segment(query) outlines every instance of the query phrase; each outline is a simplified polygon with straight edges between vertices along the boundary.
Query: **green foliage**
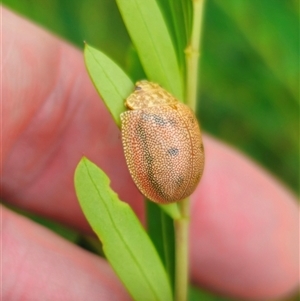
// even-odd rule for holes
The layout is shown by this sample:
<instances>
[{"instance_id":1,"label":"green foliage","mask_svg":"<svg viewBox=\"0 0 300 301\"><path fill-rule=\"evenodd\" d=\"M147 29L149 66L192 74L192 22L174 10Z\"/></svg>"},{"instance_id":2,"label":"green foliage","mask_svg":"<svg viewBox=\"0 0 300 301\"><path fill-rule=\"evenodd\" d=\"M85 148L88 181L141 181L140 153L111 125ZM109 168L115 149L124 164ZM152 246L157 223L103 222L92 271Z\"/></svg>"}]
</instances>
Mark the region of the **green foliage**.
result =
<instances>
[{"instance_id":1,"label":"green foliage","mask_svg":"<svg viewBox=\"0 0 300 301\"><path fill-rule=\"evenodd\" d=\"M84 52L85 60L87 69L94 84L98 92L101 96L109 111L113 117L117 125L120 126L120 115L124 110L124 101L128 96L134 89L134 85L130 79L122 69L115 63L111 59L101 52L90 46L86 45Z\"/></svg>"},{"instance_id":2,"label":"green foliage","mask_svg":"<svg viewBox=\"0 0 300 301\"><path fill-rule=\"evenodd\" d=\"M164 211L160 209L158 205L154 203L149 201L147 204L147 229L148 233L156 248L164 264L170 279L173 288L174 290L174 283L175 261L175 249L174 232L173 221Z\"/></svg>"},{"instance_id":3,"label":"green foliage","mask_svg":"<svg viewBox=\"0 0 300 301\"><path fill-rule=\"evenodd\" d=\"M144 70L149 80L159 83L179 99L183 101L183 77L180 72L175 49L173 44L162 14L155 0L116 0L126 26L138 54Z\"/></svg>"},{"instance_id":4,"label":"green foliage","mask_svg":"<svg viewBox=\"0 0 300 301\"><path fill-rule=\"evenodd\" d=\"M120 127L120 114L125 110L124 101L133 90L134 85L130 79L120 67L104 54L98 50L88 45L86 45L84 52L86 66L93 82L98 92L101 96L109 111L113 117L117 125ZM175 219L181 217L176 203L172 204L164 205L160 205L161 209L171 217Z\"/></svg>"},{"instance_id":5,"label":"green foliage","mask_svg":"<svg viewBox=\"0 0 300 301\"><path fill-rule=\"evenodd\" d=\"M183 72L179 70L175 47L173 45L164 20L158 6L155 1L123 1L119 0L117 1L129 32L132 38L144 70L150 79L161 84L166 87L181 99L183 99ZM86 65L92 80L98 92L101 96L118 126L120 127L120 115L124 110L124 101L133 89L133 84L123 70L109 58L101 52L87 45L84 52ZM151 239L152 239L167 270L173 286L175 265L174 258L174 237L173 222L166 214L178 219L180 215L177 204L164 205L160 205L161 210L157 205L148 203L148 228ZM134 66L138 65L140 71L139 61L132 50L131 55L132 61ZM115 265L115 270L120 278L123 279L122 270L118 270ZM83 201L82 206L86 202L90 202L89 197ZM143 292L145 299L148 293L143 290L139 290ZM115 213L111 211L111 216L115 218ZM183 55L184 46L182 44L181 51ZM156 20L154 27L152 17ZM180 59L180 53L177 51L178 58ZM106 254L112 265L114 264ZM121 246L117 249L122 252ZM99 225L102 218L99 217ZM134 277L140 277L137 273ZM126 286L130 291L130 286ZM184 69L183 65L180 69Z\"/></svg>"},{"instance_id":6,"label":"green foliage","mask_svg":"<svg viewBox=\"0 0 300 301\"><path fill-rule=\"evenodd\" d=\"M187 45L188 41L188 37L190 37L192 21L192 1L181 0L177 1L169 0L160 0L162 1L157 1L161 8L166 23L168 27L169 32L172 38L176 51L178 59L181 72L185 77L185 55L184 51Z\"/></svg>"},{"instance_id":7,"label":"green foliage","mask_svg":"<svg viewBox=\"0 0 300 301\"><path fill-rule=\"evenodd\" d=\"M142 301L171 301L172 297L169 280L157 253L150 239L132 210L128 204L120 201L116 193L111 190L108 177L95 165L87 159L83 158L76 169L75 180L76 193L83 211L91 226L102 242L104 252L111 265L118 275L134 299Z\"/></svg>"},{"instance_id":8,"label":"green foliage","mask_svg":"<svg viewBox=\"0 0 300 301\"><path fill-rule=\"evenodd\" d=\"M92 80L97 90L98 91L118 126L120 127L120 115L124 110L124 100L130 93L133 89L133 84L125 72L109 58L101 52L90 46L86 45L84 52L86 65ZM166 214L175 219L180 217L180 215L177 204L161 205L157 206L156 203L152 205L148 204L149 208L148 215L149 227L149 233L157 248L158 252L166 267L169 275L173 283L174 271L174 241L170 238L174 237L172 220L167 218L165 214ZM89 203L89 198L85 200ZM123 276L118 273L121 278ZM165 213L161 212L162 209Z\"/></svg>"}]
</instances>

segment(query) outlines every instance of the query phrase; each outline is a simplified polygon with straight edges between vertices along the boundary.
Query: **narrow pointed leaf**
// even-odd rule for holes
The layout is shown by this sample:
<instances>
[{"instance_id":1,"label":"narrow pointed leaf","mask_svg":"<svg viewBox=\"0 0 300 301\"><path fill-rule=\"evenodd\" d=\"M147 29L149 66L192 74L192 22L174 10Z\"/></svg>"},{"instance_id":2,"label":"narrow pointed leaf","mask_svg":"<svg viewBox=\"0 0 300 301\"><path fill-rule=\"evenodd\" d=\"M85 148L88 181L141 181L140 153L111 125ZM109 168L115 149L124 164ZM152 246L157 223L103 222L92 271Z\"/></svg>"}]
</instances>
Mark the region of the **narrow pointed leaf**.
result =
<instances>
[{"instance_id":1,"label":"narrow pointed leaf","mask_svg":"<svg viewBox=\"0 0 300 301\"><path fill-rule=\"evenodd\" d=\"M166 272L158 255L150 239L132 210L129 205L119 200L117 194L111 190L109 180L103 171L87 159L83 158L77 167L75 174L75 185L77 196L83 211L87 219L95 232L103 243L103 249L106 256L111 265L132 296L135 301L172 301L172 295L168 278Z\"/></svg>"},{"instance_id":2,"label":"narrow pointed leaf","mask_svg":"<svg viewBox=\"0 0 300 301\"><path fill-rule=\"evenodd\" d=\"M163 16L157 3L155 0L116 0L120 11L130 36L136 48L145 72L150 81L157 82L170 92L180 100L183 100L183 78L179 68L179 65L177 60L176 51Z\"/></svg>"},{"instance_id":3,"label":"narrow pointed leaf","mask_svg":"<svg viewBox=\"0 0 300 301\"><path fill-rule=\"evenodd\" d=\"M178 1L170 0L157 0L158 3L162 11L170 33L171 33L172 39L176 49L178 61L179 61L180 69L185 78L185 54L184 52L188 44L190 38L192 18L191 10L192 8L192 0L176 0Z\"/></svg>"},{"instance_id":4,"label":"narrow pointed leaf","mask_svg":"<svg viewBox=\"0 0 300 301\"><path fill-rule=\"evenodd\" d=\"M103 99L103 100L118 126L120 127L120 115L124 110L124 101L133 90L134 86L131 80L123 70L114 62L108 57L100 51L86 44L85 47L84 53L86 65L92 80L99 94ZM162 205L163 210L174 219L179 218L180 214L177 207L177 204L172 204L168 205Z\"/></svg>"},{"instance_id":5,"label":"narrow pointed leaf","mask_svg":"<svg viewBox=\"0 0 300 301\"><path fill-rule=\"evenodd\" d=\"M125 99L130 95L134 88L134 85L131 80L123 70L112 60L102 52L86 44L84 52L85 62L90 76L98 92L101 96L105 104L112 115L117 125L120 126L120 114L125 110L124 103Z\"/></svg>"},{"instance_id":6,"label":"narrow pointed leaf","mask_svg":"<svg viewBox=\"0 0 300 301\"><path fill-rule=\"evenodd\" d=\"M169 277L172 288L174 289L175 263L175 251L174 230L173 221L168 215L163 212L161 208L154 203L150 201L146 202L147 208L147 227L148 233L156 248L162 260Z\"/></svg>"}]
</instances>

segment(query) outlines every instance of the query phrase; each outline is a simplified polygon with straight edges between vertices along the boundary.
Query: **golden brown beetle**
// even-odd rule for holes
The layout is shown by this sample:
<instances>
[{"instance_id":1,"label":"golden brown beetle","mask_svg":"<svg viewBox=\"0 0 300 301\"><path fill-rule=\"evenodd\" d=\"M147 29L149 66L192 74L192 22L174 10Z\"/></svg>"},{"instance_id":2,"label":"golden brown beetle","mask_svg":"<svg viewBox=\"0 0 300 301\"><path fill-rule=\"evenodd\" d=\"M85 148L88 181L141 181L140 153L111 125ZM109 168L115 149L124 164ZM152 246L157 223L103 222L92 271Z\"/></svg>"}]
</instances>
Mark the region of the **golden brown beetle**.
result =
<instances>
[{"instance_id":1,"label":"golden brown beetle","mask_svg":"<svg viewBox=\"0 0 300 301\"><path fill-rule=\"evenodd\" d=\"M136 185L143 194L151 200L158 203L165 204L179 201L189 196L195 189L203 173L204 161L204 153L200 129L193 111L187 106L181 103L165 90L157 84L143 80L136 83L135 90L126 100L125 104L129 110L121 114L122 130L122 140L126 161L131 175Z\"/></svg>"}]
</instances>

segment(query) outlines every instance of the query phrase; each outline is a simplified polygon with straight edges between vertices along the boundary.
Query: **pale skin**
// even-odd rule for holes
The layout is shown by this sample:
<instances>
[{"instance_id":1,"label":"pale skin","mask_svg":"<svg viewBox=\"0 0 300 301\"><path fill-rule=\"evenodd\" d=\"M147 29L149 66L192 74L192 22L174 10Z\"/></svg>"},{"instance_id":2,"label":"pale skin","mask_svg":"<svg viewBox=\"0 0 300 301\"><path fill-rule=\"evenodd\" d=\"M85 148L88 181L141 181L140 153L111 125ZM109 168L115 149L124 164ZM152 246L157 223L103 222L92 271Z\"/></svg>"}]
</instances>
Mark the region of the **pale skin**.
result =
<instances>
[{"instance_id":1,"label":"pale skin","mask_svg":"<svg viewBox=\"0 0 300 301\"><path fill-rule=\"evenodd\" d=\"M142 197L135 187L127 170L121 146L120 133L96 92L85 70L82 53L78 50L27 21L2 8L2 62L3 66L2 89L3 128L2 133L2 198L4 202L39 214L63 223L86 233L92 233L80 209L74 193L73 180L74 170L83 154L101 167L112 179L112 186L123 200L129 202L139 217L144 221L144 208ZM261 168L231 148L205 134L206 165L202 182L192 196L192 212L190 238L191 279L194 284L239 298L266 299L276 298L294 291L299 281L299 264L298 260L299 234L298 230L299 212L296 197L286 188ZM3 300L42 300L73 300L131 300L105 260L93 255L66 241L44 228L2 206L1 230L2 248L2 288Z\"/></svg>"}]
</instances>

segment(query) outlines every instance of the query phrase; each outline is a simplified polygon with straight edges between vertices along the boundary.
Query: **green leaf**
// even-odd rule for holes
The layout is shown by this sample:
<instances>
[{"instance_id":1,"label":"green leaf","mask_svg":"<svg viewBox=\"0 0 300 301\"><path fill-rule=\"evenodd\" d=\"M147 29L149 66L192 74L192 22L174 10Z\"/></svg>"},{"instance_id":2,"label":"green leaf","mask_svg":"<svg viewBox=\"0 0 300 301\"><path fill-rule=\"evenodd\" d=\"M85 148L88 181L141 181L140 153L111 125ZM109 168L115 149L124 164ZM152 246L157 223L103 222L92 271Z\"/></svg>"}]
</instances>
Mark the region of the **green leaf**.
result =
<instances>
[{"instance_id":1,"label":"green leaf","mask_svg":"<svg viewBox=\"0 0 300 301\"><path fill-rule=\"evenodd\" d=\"M169 31L171 34L173 42L175 46L179 63L180 69L185 79L185 54L184 52L188 44L190 38L192 21L192 1L180 0L175 1L171 0L156 0L161 8L165 20L168 26Z\"/></svg>"},{"instance_id":2,"label":"green leaf","mask_svg":"<svg viewBox=\"0 0 300 301\"><path fill-rule=\"evenodd\" d=\"M175 49L165 21L156 0L116 0L120 11L132 41L137 50L145 72L149 80L159 83L176 97L180 100L183 100L183 78L179 68Z\"/></svg>"},{"instance_id":3,"label":"green leaf","mask_svg":"<svg viewBox=\"0 0 300 301\"><path fill-rule=\"evenodd\" d=\"M98 50L86 44L84 51L85 62L90 76L98 92L101 96L103 98L104 102L112 116L118 126L120 126L120 114L125 110L124 103L125 99L127 98L134 89L134 85L131 80L123 70L113 61L107 56Z\"/></svg>"},{"instance_id":4,"label":"green leaf","mask_svg":"<svg viewBox=\"0 0 300 301\"><path fill-rule=\"evenodd\" d=\"M146 77L146 75L145 74L139 58L135 48L134 48L132 44L131 44L127 51L126 60L126 69L131 78L134 79L135 82L141 79L145 79Z\"/></svg>"},{"instance_id":5,"label":"green leaf","mask_svg":"<svg viewBox=\"0 0 300 301\"><path fill-rule=\"evenodd\" d=\"M149 235L155 246L161 258L169 276L172 288L174 288L175 277L175 238L174 233L173 220L165 213L162 210L158 205L150 201L146 201L147 209L147 228Z\"/></svg>"},{"instance_id":6,"label":"green leaf","mask_svg":"<svg viewBox=\"0 0 300 301\"><path fill-rule=\"evenodd\" d=\"M166 272L154 247L150 239L132 210L129 205L119 200L117 194L110 189L108 176L95 165L87 159L83 158L77 167L75 174L75 185L77 196L83 211L89 223L102 242L105 255L113 268L132 296L137 301L172 301L172 296L170 286Z\"/></svg>"}]
</instances>

